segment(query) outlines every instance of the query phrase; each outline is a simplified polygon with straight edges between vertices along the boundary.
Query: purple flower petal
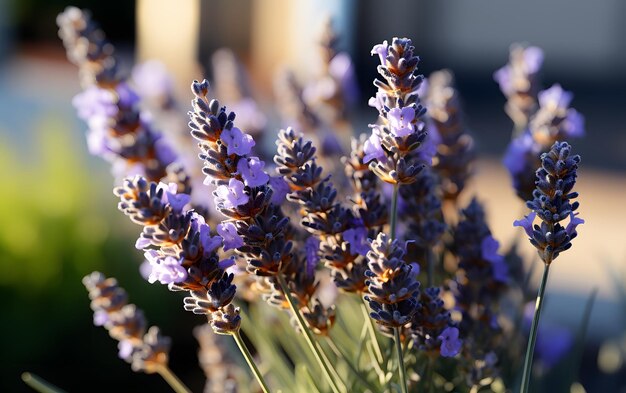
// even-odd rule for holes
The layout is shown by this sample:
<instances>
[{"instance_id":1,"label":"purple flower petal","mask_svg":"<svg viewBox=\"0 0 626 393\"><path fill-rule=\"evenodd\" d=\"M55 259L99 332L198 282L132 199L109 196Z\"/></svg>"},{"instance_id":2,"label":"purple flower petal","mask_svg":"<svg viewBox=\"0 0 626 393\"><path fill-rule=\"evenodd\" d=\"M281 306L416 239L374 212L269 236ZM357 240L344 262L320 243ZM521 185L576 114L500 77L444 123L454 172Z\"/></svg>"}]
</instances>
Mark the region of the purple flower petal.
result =
<instances>
[{"instance_id":1,"label":"purple flower petal","mask_svg":"<svg viewBox=\"0 0 626 393\"><path fill-rule=\"evenodd\" d=\"M462 344L462 340L459 339L459 330L454 327L448 327L442 331L438 338L441 342L440 352L442 357L453 357L457 355L460 351Z\"/></svg>"},{"instance_id":2,"label":"purple flower petal","mask_svg":"<svg viewBox=\"0 0 626 393\"><path fill-rule=\"evenodd\" d=\"M570 220L565 230L570 237L574 234L576 234L576 227L581 224L584 224L585 222L584 220L577 217L579 213L575 213L573 212L571 213L570 214Z\"/></svg>"},{"instance_id":3,"label":"purple flower petal","mask_svg":"<svg viewBox=\"0 0 626 393\"><path fill-rule=\"evenodd\" d=\"M241 158L238 162L237 166L237 170L244 180L246 185L250 187L256 187L267 184L269 180L269 176L264 170L265 163L257 157L250 157L248 158Z\"/></svg>"},{"instance_id":4,"label":"purple flower petal","mask_svg":"<svg viewBox=\"0 0 626 393\"><path fill-rule=\"evenodd\" d=\"M365 256L371 249L367 235L367 229L364 227L357 227L355 228L349 229L343 232L342 235L345 241L348 243L351 254L356 254Z\"/></svg>"},{"instance_id":5,"label":"purple flower petal","mask_svg":"<svg viewBox=\"0 0 626 393\"><path fill-rule=\"evenodd\" d=\"M371 51L371 55L375 55L376 53L379 57L381 65L386 65L386 58L388 54L388 43L386 39L382 44L379 44L375 45Z\"/></svg>"},{"instance_id":6,"label":"purple flower petal","mask_svg":"<svg viewBox=\"0 0 626 393\"><path fill-rule=\"evenodd\" d=\"M178 194L167 191L166 194L167 201L171 206L173 211L177 213L182 212L183 207L189 203L191 199L189 195L182 193Z\"/></svg>"},{"instance_id":7,"label":"purple flower petal","mask_svg":"<svg viewBox=\"0 0 626 393\"><path fill-rule=\"evenodd\" d=\"M236 226L231 222L224 222L217 225L217 230L218 234L222 237L224 245L224 251L241 247L244 243L243 239L237 232Z\"/></svg>"},{"instance_id":8,"label":"purple flower petal","mask_svg":"<svg viewBox=\"0 0 626 393\"><path fill-rule=\"evenodd\" d=\"M228 186L224 185L219 185L214 193L215 197L216 196L215 200L216 206L221 204L225 208L232 208L248 203L249 197L244 191L244 184L240 181L236 179L232 178L229 182Z\"/></svg>"},{"instance_id":9,"label":"purple flower petal","mask_svg":"<svg viewBox=\"0 0 626 393\"><path fill-rule=\"evenodd\" d=\"M234 127L229 130L224 130L221 134L220 139L226 144L227 148L227 153L230 155L235 154L239 156L243 156L248 154L251 152L251 148L256 145L253 139L250 135L243 133L238 127Z\"/></svg>"},{"instance_id":10,"label":"purple flower petal","mask_svg":"<svg viewBox=\"0 0 626 393\"><path fill-rule=\"evenodd\" d=\"M170 284L184 281L187 277L188 274L186 269L181 265L181 261L171 256L165 256L167 257L150 260L150 264L152 268L148 278L148 282L153 283L158 281L162 284Z\"/></svg>"},{"instance_id":11,"label":"purple flower petal","mask_svg":"<svg viewBox=\"0 0 626 393\"><path fill-rule=\"evenodd\" d=\"M319 238L315 236L310 236L305 242L306 268L307 276L311 277L315 274L315 270L320 260L319 250L320 242Z\"/></svg>"},{"instance_id":12,"label":"purple flower petal","mask_svg":"<svg viewBox=\"0 0 626 393\"><path fill-rule=\"evenodd\" d=\"M289 184L285 181L283 177L269 177L269 185L273 192L270 202L275 205L279 205L285 201L286 196L290 191Z\"/></svg>"},{"instance_id":13,"label":"purple flower petal","mask_svg":"<svg viewBox=\"0 0 626 393\"><path fill-rule=\"evenodd\" d=\"M369 139L365 141L364 146L364 151L365 155L362 162L367 163L374 159L380 160L384 158L385 154L381 144L380 138L376 134L372 134Z\"/></svg>"},{"instance_id":14,"label":"purple flower petal","mask_svg":"<svg viewBox=\"0 0 626 393\"><path fill-rule=\"evenodd\" d=\"M525 216L524 219L514 221L513 226L514 224L514 227L520 226L518 227L523 227L525 231L529 238L533 238L533 223L537 214L534 211Z\"/></svg>"}]
</instances>

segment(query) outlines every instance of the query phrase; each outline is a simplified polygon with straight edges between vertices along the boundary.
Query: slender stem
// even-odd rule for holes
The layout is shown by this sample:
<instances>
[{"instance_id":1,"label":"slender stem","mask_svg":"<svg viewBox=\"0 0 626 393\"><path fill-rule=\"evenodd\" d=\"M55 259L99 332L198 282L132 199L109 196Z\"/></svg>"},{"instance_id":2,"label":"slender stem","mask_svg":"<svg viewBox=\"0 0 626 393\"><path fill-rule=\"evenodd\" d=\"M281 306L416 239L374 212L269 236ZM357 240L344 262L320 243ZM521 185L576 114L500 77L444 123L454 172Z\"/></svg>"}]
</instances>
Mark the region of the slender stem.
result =
<instances>
[{"instance_id":1,"label":"slender stem","mask_svg":"<svg viewBox=\"0 0 626 393\"><path fill-rule=\"evenodd\" d=\"M255 363L254 360L241 336L238 330L231 334L232 336L248 364L248 365L255 376L264 393L269 393L270 391L261 373Z\"/></svg>"},{"instance_id":2,"label":"slender stem","mask_svg":"<svg viewBox=\"0 0 626 393\"><path fill-rule=\"evenodd\" d=\"M363 304L362 302L361 307L365 320L365 324L369 332L370 338L374 347L374 350L376 355L376 359L379 364L383 364L384 360L381 348L376 335L376 329L374 323L367 310L367 306L365 303L365 299L363 299Z\"/></svg>"},{"instance_id":3,"label":"slender stem","mask_svg":"<svg viewBox=\"0 0 626 393\"><path fill-rule=\"evenodd\" d=\"M545 264L544 272L536 300L535 311L532 323L526 352L520 393L528 393L529 388L532 364L540 315L547 282L550 264Z\"/></svg>"},{"instance_id":4,"label":"slender stem","mask_svg":"<svg viewBox=\"0 0 626 393\"><path fill-rule=\"evenodd\" d=\"M21 376L22 380L33 389L41 393L65 393L65 391L55 386L36 375L28 372L24 372Z\"/></svg>"},{"instance_id":5,"label":"slender stem","mask_svg":"<svg viewBox=\"0 0 626 393\"><path fill-rule=\"evenodd\" d=\"M176 393L191 393L191 390L171 371L167 365L160 365L156 370L170 386Z\"/></svg>"},{"instance_id":6,"label":"slender stem","mask_svg":"<svg viewBox=\"0 0 626 393\"><path fill-rule=\"evenodd\" d=\"M400 338L400 327L396 327L394 330L394 338L397 356L398 358L398 367L400 378L400 385L403 393L407 393L408 392L403 355L401 339Z\"/></svg>"},{"instance_id":7,"label":"slender stem","mask_svg":"<svg viewBox=\"0 0 626 393\"><path fill-rule=\"evenodd\" d=\"M286 282L282 274L277 274L277 279L293 313L296 317L299 326L303 333L309 347L315 357L321 368L325 377L334 393L339 393L345 390L345 386L342 391L332 377L329 367L323 360L318 347L315 343L314 339L303 318L296 306Z\"/></svg>"},{"instance_id":8,"label":"slender stem","mask_svg":"<svg viewBox=\"0 0 626 393\"><path fill-rule=\"evenodd\" d=\"M393 241L396 237L397 215L397 207L398 197L399 183L394 184L392 199L392 202L390 214L390 236Z\"/></svg>"},{"instance_id":9,"label":"slender stem","mask_svg":"<svg viewBox=\"0 0 626 393\"><path fill-rule=\"evenodd\" d=\"M334 342L329 336L325 336L328 345L338 358L344 360L347 365L355 375L357 379L363 386L368 388L374 393L377 389L370 384L350 361L347 356Z\"/></svg>"}]
</instances>

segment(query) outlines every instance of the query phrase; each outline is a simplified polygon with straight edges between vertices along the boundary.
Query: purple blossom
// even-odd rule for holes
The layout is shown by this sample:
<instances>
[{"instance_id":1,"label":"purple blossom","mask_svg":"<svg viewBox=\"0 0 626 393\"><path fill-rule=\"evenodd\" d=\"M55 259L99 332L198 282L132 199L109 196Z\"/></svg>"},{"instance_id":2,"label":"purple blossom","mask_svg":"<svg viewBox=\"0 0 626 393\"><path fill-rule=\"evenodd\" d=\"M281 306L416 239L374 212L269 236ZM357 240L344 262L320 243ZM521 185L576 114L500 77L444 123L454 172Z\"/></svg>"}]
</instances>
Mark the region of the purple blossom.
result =
<instances>
[{"instance_id":1,"label":"purple blossom","mask_svg":"<svg viewBox=\"0 0 626 393\"><path fill-rule=\"evenodd\" d=\"M230 268L234 266L236 266L233 258L228 258L218 262L218 267L223 270L229 269Z\"/></svg>"},{"instance_id":2,"label":"purple blossom","mask_svg":"<svg viewBox=\"0 0 626 393\"><path fill-rule=\"evenodd\" d=\"M319 250L320 242L319 238L316 236L310 236L305 242L306 266L306 270L307 276L311 277L315 274L315 270L320 260Z\"/></svg>"},{"instance_id":3,"label":"purple blossom","mask_svg":"<svg viewBox=\"0 0 626 393\"><path fill-rule=\"evenodd\" d=\"M153 283L158 281L162 284L169 284L184 281L187 277L187 270L181 265L182 261L171 256L162 257L157 252L146 252L144 255L150 264L152 269L148 277L148 282Z\"/></svg>"},{"instance_id":4,"label":"purple blossom","mask_svg":"<svg viewBox=\"0 0 626 393\"><path fill-rule=\"evenodd\" d=\"M344 100L346 101L348 105L352 105L356 103L359 95L358 83L357 82L353 63L350 57L347 53L341 52L334 56L329 63L328 67L329 74L340 84Z\"/></svg>"},{"instance_id":5,"label":"purple blossom","mask_svg":"<svg viewBox=\"0 0 626 393\"><path fill-rule=\"evenodd\" d=\"M459 330L454 327L448 327L442 331L438 338L441 342L440 352L442 357L452 357L456 356L459 352L462 345L462 341L459 337Z\"/></svg>"},{"instance_id":6,"label":"purple blossom","mask_svg":"<svg viewBox=\"0 0 626 393\"><path fill-rule=\"evenodd\" d=\"M122 107L130 108L134 106L139 102L140 98L132 88L125 82L121 82L116 85L115 90L117 94L118 98L118 104Z\"/></svg>"},{"instance_id":7,"label":"purple blossom","mask_svg":"<svg viewBox=\"0 0 626 393\"><path fill-rule=\"evenodd\" d=\"M141 96L150 99L163 99L173 95L173 81L166 68L162 62L155 60L149 60L135 66L132 71L132 78L137 90Z\"/></svg>"},{"instance_id":8,"label":"purple blossom","mask_svg":"<svg viewBox=\"0 0 626 393\"><path fill-rule=\"evenodd\" d=\"M527 235L531 238L533 238L533 223L537 214L533 211L523 218L525 219L518 220L515 220L513 224L515 228L516 227L523 227Z\"/></svg>"},{"instance_id":9,"label":"purple blossom","mask_svg":"<svg viewBox=\"0 0 626 393\"><path fill-rule=\"evenodd\" d=\"M568 109L566 118L564 121L563 129L567 137L579 138L585 136L585 123L584 116L574 109Z\"/></svg>"},{"instance_id":10,"label":"purple blossom","mask_svg":"<svg viewBox=\"0 0 626 393\"><path fill-rule=\"evenodd\" d=\"M122 359L129 359L132 354L134 350L134 347L132 341L128 339L122 339L118 344L118 356Z\"/></svg>"},{"instance_id":11,"label":"purple blossom","mask_svg":"<svg viewBox=\"0 0 626 393\"><path fill-rule=\"evenodd\" d=\"M363 163L367 163L373 159L381 160L386 156L383 149L381 143L379 136L375 134L372 134L369 139L365 141L364 146L364 151L365 155L363 159Z\"/></svg>"},{"instance_id":12,"label":"purple blossom","mask_svg":"<svg viewBox=\"0 0 626 393\"><path fill-rule=\"evenodd\" d=\"M199 228L200 243L202 244L203 249L203 253L205 256L209 254L222 244L222 238L219 236L211 236L209 224L208 226L205 222L204 217L194 212L192 216L192 225L197 225Z\"/></svg>"},{"instance_id":13,"label":"purple blossom","mask_svg":"<svg viewBox=\"0 0 626 393\"><path fill-rule=\"evenodd\" d=\"M108 139L107 130L105 126L97 126L90 128L87 132L87 145L89 153L93 155L101 156L110 150L108 143Z\"/></svg>"},{"instance_id":14,"label":"purple blossom","mask_svg":"<svg viewBox=\"0 0 626 393\"><path fill-rule=\"evenodd\" d=\"M160 163L165 166L169 165L177 159L177 155L168 142L162 137L158 137L160 138L155 141L154 146L155 150L155 154Z\"/></svg>"},{"instance_id":15,"label":"purple blossom","mask_svg":"<svg viewBox=\"0 0 626 393\"><path fill-rule=\"evenodd\" d=\"M508 268L502 255L498 254L499 243L493 236L489 235L482 240L481 245L482 258L490 262L493 270L493 277L496 281L504 283L508 281Z\"/></svg>"},{"instance_id":16,"label":"purple blossom","mask_svg":"<svg viewBox=\"0 0 626 393\"><path fill-rule=\"evenodd\" d=\"M283 177L269 177L269 185L273 192L270 202L275 205L279 205L285 201L286 196L290 191L289 184L285 181Z\"/></svg>"},{"instance_id":17,"label":"purple blossom","mask_svg":"<svg viewBox=\"0 0 626 393\"><path fill-rule=\"evenodd\" d=\"M216 196L215 200L216 206L222 204L224 208L233 208L245 204L249 201L249 197L244 191L244 183L236 179L230 178L228 186L224 185L219 185L214 193L215 197Z\"/></svg>"},{"instance_id":18,"label":"purple blossom","mask_svg":"<svg viewBox=\"0 0 626 393\"><path fill-rule=\"evenodd\" d=\"M350 248L351 253L365 256L370 250L370 246L367 235L367 229L364 227L357 227L355 228L349 229L343 232L343 238L348 244Z\"/></svg>"},{"instance_id":19,"label":"purple blossom","mask_svg":"<svg viewBox=\"0 0 626 393\"><path fill-rule=\"evenodd\" d=\"M265 163L257 157L249 157L247 158L242 158L238 161L237 168L238 173L242 176L246 185L250 187L256 187L267 184L269 178L268 174L263 171Z\"/></svg>"},{"instance_id":20,"label":"purple blossom","mask_svg":"<svg viewBox=\"0 0 626 393\"><path fill-rule=\"evenodd\" d=\"M540 69L543 63L544 57L543 51L540 47L531 46L524 49L524 63L526 70L527 74L532 74L537 73Z\"/></svg>"},{"instance_id":21,"label":"purple blossom","mask_svg":"<svg viewBox=\"0 0 626 393\"><path fill-rule=\"evenodd\" d=\"M224 251L241 247L244 244L243 239L237 232L236 226L231 222L224 222L217 225L217 230L218 234L222 237L224 244Z\"/></svg>"},{"instance_id":22,"label":"purple blossom","mask_svg":"<svg viewBox=\"0 0 626 393\"><path fill-rule=\"evenodd\" d=\"M373 55L377 54L379 56L380 62L383 65L387 64L386 63L386 58L388 54L388 43L386 39L382 44L379 44L375 45L371 51L371 55Z\"/></svg>"},{"instance_id":23,"label":"purple blossom","mask_svg":"<svg viewBox=\"0 0 626 393\"><path fill-rule=\"evenodd\" d=\"M529 132L524 132L523 134L511 140L507 148L503 161L504 166L508 169L509 173L514 176L525 170L527 158L527 155L532 152L538 152L540 148L534 140L532 136Z\"/></svg>"},{"instance_id":24,"label":"purple blossom","mask_svg":"<svg viewBox=\"0 0 626 393\"><path fill-rule=\"evenodd\" d=\"M109 321L109 317L107 312L106 311L102 309L97 309L99 310L94 311L93 320L94 325L97 326L103 326Z\"/></svg>"},{"instance_id":25,"label":"purple blossom","mask_svg":"<svg viewBox=\"0 0 626 393\"><path fill-rule=\"evenodd\" d=\"M142 236L141 236L136 240L135 247L136 249L141 250L142 250L150 246L152 244L151 243L150 239Z\"/></svg>"},{"instance_id":26,"label":"purple blossom","mask_svg":"<svg viewBox=\"0 0 626 393\"><path fill-rule=\"evenodd\" d=\"M117 115L118 111L119 111L115 94L109 89L100 88L94 85L89 87L82 92L78 94L73 98L72 103L76 109L79 117L89 123L94 118L102 119L103 118L111 118Z\"/></svg>"},{"instance_id":27,"label":"purple blossom","mask_svg":"<svg viewBox=\"0 0 626 393\"><path fill-rule=\"evenodd\" d=\"M377 90L375 97L371 97L368 102L368 106L376 108L379 112L382 112L386 102L386 98L387 96L384 91L379 90L378 92Z\"/></svg>"},{"instance_id":28,"label":"purple blossom","mask_svg":"<svg viewBox=\"0 0 626 393\"><path fill-rule=\"evenodd\" d=\"M255 146L255 142L251 135L243 133L238 127L234 127L231 129L227 129L222 132L220 138L227 146L227 154L230 155L235 154L239 156L243 156L249 154L253 146Z\"/></svg>"},{"instance_id":29,"label":"purple blossom","mask_svg":"<svg viewBox=\"0 0 626 393\"><path fill-rule=\"evenodd\" d=\"M567 234L571 237L576 234L576 227L581 224L584 224L585 222L584 220L577 217L579 213L575 213L574 212L570 213L570 220L568 224L565 229Z\"/></svg>"},{"instance_id":30,"label":"purple blossom","mask_svg":"<svg viewBox=\"0 0 626 393\"><path fill-rule=\"evenodd\" d=\"M509 96L516 93L517 87L513 81L514 77L514 73L519 77L532 75L537 73L543 64L543 52L540 48L531 46L523 49L521 63L508 64L497 70L493 75L494 79L499 85L502 92L507 96ZM515 62L514 58L511 62Z\"/></svg>"},{"instance_id":31,"label":"purple blossom","mask_svg":"<svg viewBox=\"0 0 626 393\"><path fill-rule=\"evenodd\" d=\"M409 135L414 132L413 124L411 124L415 117L415 109L410 106L409 107L397 108L393 108L388 112L387 117L390 124L390 133L396 137L404 137Z\"/></svg>"},{"instance_id":32,"label":"purple blossom","mask_svg":"<svg viewBox=\"0 0 626 393\"><path fill-rule=\"evenodd\" d=\"M538 100L541 107L550 107L556 109L567 109L573 98L573 93L563 90L559 84L556 84L551 87L538 93Z\"/></svg>"},{"instance_id":33,"label":"purple blossom","mask_svg":"<svg viewBox=\"0 0 626 393\"><path fill-rule=\"evenodd\" d=\"M166 191L166 195L167 201L170 205L172 209L175 213L181 213L184 206L190 202L191 198L189 195L183 193L179 194L173 193L169 191Z\"/></svg>"}]
</instances>

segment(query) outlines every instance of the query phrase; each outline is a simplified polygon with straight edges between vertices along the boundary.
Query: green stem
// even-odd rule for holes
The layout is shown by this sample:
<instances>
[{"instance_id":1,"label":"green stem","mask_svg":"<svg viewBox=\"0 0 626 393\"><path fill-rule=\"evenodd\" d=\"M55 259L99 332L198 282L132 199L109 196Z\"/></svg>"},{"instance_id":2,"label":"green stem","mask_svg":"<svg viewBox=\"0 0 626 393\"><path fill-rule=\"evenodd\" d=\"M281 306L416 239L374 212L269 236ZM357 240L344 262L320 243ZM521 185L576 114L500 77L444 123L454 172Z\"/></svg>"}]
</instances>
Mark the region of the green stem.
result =
<instances>
[{"instance_id":1,"label":"green stem","mask_svg":"<svg viewBox=\"0 0 626 393\"><path fill-rule=\"evenodd\" d=\"M402 343L400 337L400 327L395 327L394 330L394 338L397 356L398 358L398 367L400 378L400 385L403 393L408 393L407 382L405 372L404 360L403 358Z\"/></svg>"},{"instance_id":2,"label":"green stem","mask_svg":"<svg viewBox=\"0 0 626 393\"><path fill-rule=\"evenodd\" d=\"M241 336L238 330L231 334L232 336L249 366L251 370L256 378L264 393L269 393L270 391L261 373L255 363L253 358Z\"/></svg>"},{"instance_id":3,"label":"green stem","mask_svg":"<svg viewBox=\"0 0 626 393\"><path fill-rule=\"evenodd\" d=\"M365 319L365 323L369 332L370 338L372 342L378 364L383 364L384 360L381 348L376 335L376 329L374 323L367 310L367 306L364 299L362 299L361 308Z\"/></svg>"},{"instance_id":4,"label":"green stem","mask_svg":"<svg viewBox=\"0 0 626 393\"><path fill-rule=\"evenodd\" d=\"M293 313L304 336L310 349L315 357L321 368L325 377L334 393L345 392L345 386L343 390L339 389L337 384L332 377L329 367L324 361L320 353L319 349L314 340L314 339L303 318L296 306L287 284L282 274L277 274L277 279Z\"/></svg>"},{"instance_id":5,"label":"green stem","mask_svg":"<svg viewBox=\"0 0 626 393\"><path fill-rule=\"evenodd\" d=\"M169 368L167 365L162 365L156 369L157 371L170 386L176 393L191 393L191 390L187 387L184 384Z\"/></svg>"},{"instance_id":6,"label":"green stem","mask_svg":"<svg viewBox=\"0 0 626 393\"><path fill-rule=\"evenodd\" d=\"M546 285L548 280L548 276L550 264L545 264L544 272L536 300L535 311L531 327L527 348L526 352L520 393L527 393L529 390L531 371L538 327Z\"/></svg>"},{"instance_id":7,"label":"green stem","mask_svg":"<svg viewBox=\"0 0 626 393\"><path fill-rule=\"evenodd\" d=\"M21 376L22 380L33 389L41 393L65 393L65 391L55 386L36 375L28 372L24 372Z\"/></svg>"},{"instance_id":8,"label":"green stem","mask_svg":"<svg viewBox=\"0 0 626 393\"><path fill-rule=\"evenodd\" d=\"M370 384L350 361L347 356L334 342L329 336L326 336L326 340L328 345L335 354L337 358L342 359L355 375L357 379L363 386L368 388L374 393L377 389Z\"/></svg>"},{"instance_id":9,"label":"green stem","mask_svg":"<svg viewBox=\"0 0 626 393\"><path fill-rule=\"evenodd\" d=\"M394 184L392 199L392 202L390 214L390 236L393 241L396 237L397 215L397 207L398 197L399 183Z\"/></svg>"}]
</instances>

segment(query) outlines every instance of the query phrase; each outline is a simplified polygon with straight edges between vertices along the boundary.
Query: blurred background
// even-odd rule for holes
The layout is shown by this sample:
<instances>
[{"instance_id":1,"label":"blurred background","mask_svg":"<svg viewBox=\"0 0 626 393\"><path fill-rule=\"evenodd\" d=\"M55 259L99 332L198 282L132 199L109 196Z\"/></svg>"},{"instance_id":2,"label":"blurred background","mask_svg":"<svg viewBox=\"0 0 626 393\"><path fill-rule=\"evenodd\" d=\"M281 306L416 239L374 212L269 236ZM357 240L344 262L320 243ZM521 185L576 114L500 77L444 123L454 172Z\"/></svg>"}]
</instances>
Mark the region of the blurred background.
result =
<instances>
[{"instance_id":1,"label":"blurred background","mask_svg":"<svg viewBox=\"0 0 626 393\"><path fill-rule=\"evenodd\" d=\"M502 109L505 101L491 74L508 61L509 45L518 42L540 46L545 52L543 79L546 86L557 83L576 94L572 105L585 116L587 136L573 143L575 151L584 157L579 179L581 214L586 220L572 249L553 266L544 319L575 331L585 302L593 288L600 289L592 315L581 378L588 392L626 392L626 239L624 202L626 194L626 28L626 3L619 0L575 3L565 0L451 2L348 0L343 1L233 0L207 1L143 0L120 2L41 0L0 0L0 166L4 172L0 197L0 391L30 391L19 379L20 372L32 371L69 391L168 390L159 377L133 373L117 356L117 348L104 329L94 327L82 277L95 269L116 277L150 321L174 339L171 368L195 391L201 391L204 381L195 356L197 345L189 330L203 321L181 309L181 297L149 284L137 274L141 256L133 247L138 228L117 212L109 164L88 155L84 134L86 126L77 119L70 100L80 89L76 68L68 62L57 34L56 15L69 5L88 8L116 47L123 70L129 70L134 62L158 57L174 76L178 98L184 105L190 101L189 81L212 75L211 55L221 47L231 48L246 67L254 96L267 115L269 134L279 127L273 102L273 81L278 69L289 65L300 79L310 75L315 57L314 45L325 17L331 16L339 37L339 48L352 55L361 92L360 105L351 113L357 132L365 132L377 114L365 105L373 93L377 59L370 56L371 46L395 36L411 37L422 59L421 70L425 75L444 67L453 70L480 157L477 174L466 197L476 195L487 204L494 235L505 245L515 236L511 223L522 210L500 161L510 138L511 122Z\"/></svg>"}]
</instances>

